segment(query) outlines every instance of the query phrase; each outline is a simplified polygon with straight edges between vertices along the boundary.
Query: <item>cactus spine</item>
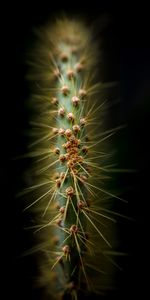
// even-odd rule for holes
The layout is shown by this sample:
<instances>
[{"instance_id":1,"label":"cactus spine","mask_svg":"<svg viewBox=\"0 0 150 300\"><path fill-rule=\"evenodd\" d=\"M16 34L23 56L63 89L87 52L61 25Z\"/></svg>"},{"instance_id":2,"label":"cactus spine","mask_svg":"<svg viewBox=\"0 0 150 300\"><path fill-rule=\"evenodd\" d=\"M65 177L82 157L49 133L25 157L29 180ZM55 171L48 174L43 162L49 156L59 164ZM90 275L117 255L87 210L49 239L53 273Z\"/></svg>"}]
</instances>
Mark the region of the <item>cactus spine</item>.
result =
<instances>
[{"instance_id":1,"label":"cactus spine","mask_svg":"<svg viewBox=\"0 0 150 300\"><path fill-rule=\"evenodd\" d=\"M103 249L111 246L104 232L104 228L116 221L110 215L109 211L103 206L104 198L109 198L114 196L103 188L104 172L108 170L107 166L103 166L107 157L102 145L115 131L101 132L100 113L103 117L104 102L99 99L98 95L101 84L95 82L95 72L97 61L97 48L92 39L92 33L79 22L63 19L62 21L58 21L50 29L40 32L40 43L34 53L34 62L30 61L33 70L29 76L35 83L35 91L33 95L34 105L37 109L38 115L32 123L33 127L32 132L36 135L36 139L31 145L31 151L29 155L34 158L33 172L35 183L29 190L34 190L31 201L26 208L33 208L38 223L34 225L40 245L35 248L42 253L40 266L41 278L41 285L47 285L49 292L55 299L69 294L74 298L83 291L93 289L92 277L95 271L100 282L104 272L97 266L100 260L104 263ZM87 272L91 268L91 278ZM98 119L95 118L98 111ZM96 132L98 126L98 134ZM93 261L95 258L95 266Z\"/></svg>"}]
</instances>

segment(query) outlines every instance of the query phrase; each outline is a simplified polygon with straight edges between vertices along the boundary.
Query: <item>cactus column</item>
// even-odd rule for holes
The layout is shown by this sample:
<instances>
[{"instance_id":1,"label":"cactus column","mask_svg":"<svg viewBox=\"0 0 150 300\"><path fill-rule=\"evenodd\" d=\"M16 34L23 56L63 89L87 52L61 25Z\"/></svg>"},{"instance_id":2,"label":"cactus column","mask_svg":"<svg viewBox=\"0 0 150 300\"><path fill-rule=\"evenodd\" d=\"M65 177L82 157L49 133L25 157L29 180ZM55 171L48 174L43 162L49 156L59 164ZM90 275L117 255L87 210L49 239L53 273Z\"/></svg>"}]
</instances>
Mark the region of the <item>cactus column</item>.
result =
<instances>
[{"instance_id":1,"label":"cactus column","mask_svg":"<svg viewBox=\"0 0 150 300\"><path fill-rule=\"evenodd\" d=\"M90 281L87 275L85 261L89 252L92 258L93 236L103 244L111 246L97 225L97 221L103 225L104 221L114 221L113 219L95 208L102 194L114 196L100 187L101 183L96 184L97 178L103 180L102 172L103 168L99 166L98 160L106 156L98 147L106 139L111 136L112 132L106 135L102 132L94 133L97 126L95 113L105 105L97 102L95 96L98 92L99 84L94 84L97 59L97 46L93 42L92 33L79 22L64 19L55 23L50 30L41 31L39 44L34 53L34 59L31 63L33 68L29 77L35 82L34 104L38 112L37 120L33 122L35 133L39 138L32 143L30 156L35 157L34 171L36 184L31 189L41 189L41 194L26 207L33 207L35 215L39 220L37 235L40 242L38 250L42 251L44 258L40 265L43 285L47 285L54 298L68 294L76 299L78 292L82 290L90 289Z\"/></svg>"},{"instance_id":2,"label":"cactus column","mask_svg":"<svg viewBox=\"0 0 150 300\"><path fill-rule=\"evenodd\" d=\"M61 266L62 270L60 272L59 267L55 268L59 273L60 290L61 288L61 282L65 280L64 290L68 291L73 289L77 289L80 283L78 282L82 271L84 276L86 281L87 280L83 261L86 248L86 224L87 220L82 211L84 207L88 207L86 190L84 184L87 179L89 174L87 168L84 158L88 150L86 143L86 129L85 131L86 117L84 107L86 104L86 90L81 88L84 81L84 75L86 68L86 63L83 58L83 54L78 46L78 39L73 31L74 36L67 36L58 45L58 54L56 60L58 68L54 71L58 79L56 82L57 91L54 95L55 102L57 108L56 127L57 136L56 141L56 148L54 148L54 152L58 157L58 162L54 169L60 174L56 181L57 194L56 199L60 213L60 215L56 221L58 227L56 231L59 238L57 247L61 253L56 262ZM59 171L61 165L61 173ZM63 279L61 278L60 274L62 275Z\"/></svg>"}]
</instances>

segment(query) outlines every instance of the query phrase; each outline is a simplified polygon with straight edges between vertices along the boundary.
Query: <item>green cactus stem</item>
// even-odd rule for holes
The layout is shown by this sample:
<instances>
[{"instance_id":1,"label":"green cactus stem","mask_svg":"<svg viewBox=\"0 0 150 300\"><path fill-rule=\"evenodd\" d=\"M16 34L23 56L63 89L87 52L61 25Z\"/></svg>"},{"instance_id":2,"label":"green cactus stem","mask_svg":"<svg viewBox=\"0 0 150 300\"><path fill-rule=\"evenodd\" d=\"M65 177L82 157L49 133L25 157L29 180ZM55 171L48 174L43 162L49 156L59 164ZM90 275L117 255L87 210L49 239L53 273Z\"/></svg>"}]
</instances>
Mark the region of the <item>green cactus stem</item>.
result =
<instances>
[{"instance_id":1,"label":"green cactus stem","mask_svg":"<svg viewBox=\"0 0 150 300\"><path fill-rule=\"evenodd\" d=\"M38 244L34 249L38 254L38 259L40 276L39 284L45 287L48 296L57 299L68 296L76 300L78 295L93 291L103 290L106 280L106 275L108 268L108 262L104 251L111 247L110 238L110 230L112 233L115 221L112 217L107 205L109 198L120 198L105 190L104 182L108 177L109 166L108 161L108 155L105 151L104 143L114 134L115 130L103 131L103 124L105 117L105 100L98 95L103 83L96 83L98 48L92 37L92 31L80 22L64 18L49 27L38 32L39 42L30 60L31 70L29 77L34 82L33 93L33 102L34 108L37 112L33 119L31 133L36 136L30 146L31 151L29 154L33 159L32 179L34 183L28 190L32 192L32 202L29 196L26 209L33 208L34 224Z\"/></svg>"}]
</instances>

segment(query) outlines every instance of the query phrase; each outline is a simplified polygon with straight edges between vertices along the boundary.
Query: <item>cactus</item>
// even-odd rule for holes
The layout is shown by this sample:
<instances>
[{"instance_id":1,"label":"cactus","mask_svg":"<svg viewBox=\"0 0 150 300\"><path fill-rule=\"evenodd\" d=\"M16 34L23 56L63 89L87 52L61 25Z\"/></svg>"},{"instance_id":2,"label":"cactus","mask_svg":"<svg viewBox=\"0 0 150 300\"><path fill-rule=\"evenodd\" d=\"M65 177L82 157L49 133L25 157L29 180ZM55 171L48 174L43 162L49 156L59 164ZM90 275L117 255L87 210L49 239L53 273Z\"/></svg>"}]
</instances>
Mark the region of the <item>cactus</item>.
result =
<instances>
[{"instance_id":1,"label":"cactus","mask_svg":"<svg viewBox=\"0 0 150 300\"><path fill-rule=\"evenodd\" d=\"M110 239L115 221L108 206L110 199L114 198L121 199L105 189L104 180L109 178L108 173L113 167L109 164L109 155L105 150L106 142L117 130L104 130L106 101L102 98L100 92L105 85L97 82L98 46L92 37L92 31L81 22L64 18L48 28L37 32L40 38L30 61L31 69L29 77L34 83L32 101L37 112L33 119L31 133L36 137L29 147L31 151L28 155L33 158L33 168L31 176L34 183L27 190L31 192L32 202L29 196L28 202L25 209L33 209L34 220L32 226L35 230L38 243L32 250L37 252L40 274L39 285L44 286L46 291L45 295L58 299L62 297L70 297L74 299L91 292L103 292L105 284L107 271L110 267L107 253L112 246ZM107 290L111 281L107 278Z\"/></svg>"}]
</instances>

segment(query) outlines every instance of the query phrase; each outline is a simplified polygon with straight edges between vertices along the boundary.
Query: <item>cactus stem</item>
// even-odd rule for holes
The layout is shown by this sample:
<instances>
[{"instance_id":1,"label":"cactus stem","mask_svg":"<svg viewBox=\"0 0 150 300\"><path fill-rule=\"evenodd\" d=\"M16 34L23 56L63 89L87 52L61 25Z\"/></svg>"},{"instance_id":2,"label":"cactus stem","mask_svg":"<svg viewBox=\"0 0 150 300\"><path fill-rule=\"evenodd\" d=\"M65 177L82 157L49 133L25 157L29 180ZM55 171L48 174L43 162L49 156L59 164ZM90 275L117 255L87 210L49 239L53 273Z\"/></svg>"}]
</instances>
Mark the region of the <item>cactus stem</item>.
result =
<instances>
[{"instance_id":1,"label":"cactus stem","mask_svg":"<svg viewBox=\"0 0 150 300\"><path fill-rule=\"evenodd\" d=\"M123 199L106 190L103 180L109 178L108 170L114 170L112 164L107 162L111 155L105 151L105 143L115 134L116 130L103 130L106 101L102 99L101 88L107 88L107 84L96 83L96 70L98 49L89 30L79 22L64 19L56 22L52 29L41 33L42 42L45 41L45 47L39 44L37 53L42 56L37 57L33 53L33 73L30 77L35 80L35 91L33 95L34 106L37 102L37 120L31 123L33 140L29 146L30 150L28 156L33 159L33 172L31 176L34 184L27 191L33 191L31 202L29 197L25 210L32 207L37 224L34 228L40 243L37 248L41 250L41 284L47 286L49 295L55 299L68 299L77 300L77 295L87 290L91 291L94 270L98 269L97 264L105 264L103 254L111 245L108 222L112 225L115 221L106 206L109 198ZM103 286L103 282L100 274L98 285ZM86 265L93 266L92 273Z\"/></svg>"}]
</instances>

